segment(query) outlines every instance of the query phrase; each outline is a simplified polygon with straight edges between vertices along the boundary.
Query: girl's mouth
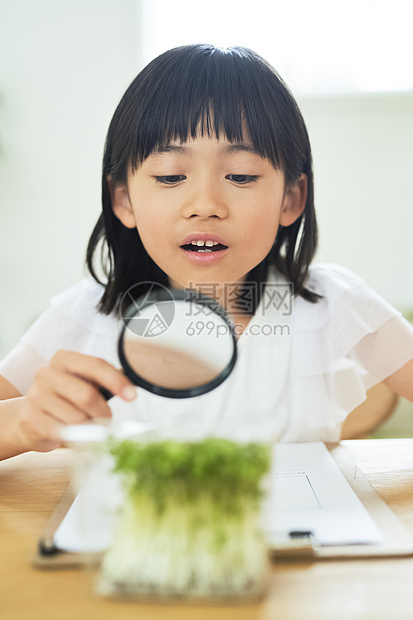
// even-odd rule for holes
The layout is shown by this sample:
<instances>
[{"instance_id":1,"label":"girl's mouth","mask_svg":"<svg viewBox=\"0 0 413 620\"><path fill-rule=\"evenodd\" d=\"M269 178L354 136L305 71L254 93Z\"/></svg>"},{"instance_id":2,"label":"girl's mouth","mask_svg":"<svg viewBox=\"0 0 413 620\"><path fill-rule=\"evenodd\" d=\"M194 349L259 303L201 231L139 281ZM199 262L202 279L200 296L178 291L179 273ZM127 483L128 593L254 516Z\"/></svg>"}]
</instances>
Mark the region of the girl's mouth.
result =
<instances>
[{"instance_id":1,"label":"girl's mouth","mask_svg":"<svg viewBox=\"0 0 413 620\"><path fill-rule=\"evenodd\" d=\"M227 249L229 247L216 241L209 240L205 241L201 240L195 240L188 243L180 246L183 250L191 252L202 253L206 253L219 252Z\"/></svg>"},{"instance_id":2,"label":"girl's mouth","mask_svg":"<svg viewBox=\"0 0 413 620\"><path fill-rule=\"evenodd\" d=\"M182 244L180 247L186 258L194 264L198 265L202 264L206 265L218 262L224 257L229 250L230 247L214 239L209 238L205 235L203 239L195 238L190 239L185 239L186 243Z\"/></svg>"}]
</instances>

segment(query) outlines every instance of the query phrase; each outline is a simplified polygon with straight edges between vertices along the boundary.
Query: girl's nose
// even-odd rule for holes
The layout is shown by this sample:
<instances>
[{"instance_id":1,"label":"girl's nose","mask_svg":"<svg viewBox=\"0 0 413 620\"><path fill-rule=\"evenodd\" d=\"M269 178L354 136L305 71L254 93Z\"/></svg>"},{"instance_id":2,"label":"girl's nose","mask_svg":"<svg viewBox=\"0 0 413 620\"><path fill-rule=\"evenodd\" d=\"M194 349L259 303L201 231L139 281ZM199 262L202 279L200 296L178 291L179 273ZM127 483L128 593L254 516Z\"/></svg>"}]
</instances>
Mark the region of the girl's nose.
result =
<instances>
[{"instance_id":1,"label":"girl's nose","mask_svg":"<svg viewBox=\"0 0 413 620\"><path fill-rule=\"evenodd\" d=\"M182 209L182 215L186 218L193 218L198 217L202 219L207 219L213 217L221 219L228 217L228 209L223 197L211 188L206 188L208 189L195 191L194 195L186 201Z\"/></svg>"}]
</instances>

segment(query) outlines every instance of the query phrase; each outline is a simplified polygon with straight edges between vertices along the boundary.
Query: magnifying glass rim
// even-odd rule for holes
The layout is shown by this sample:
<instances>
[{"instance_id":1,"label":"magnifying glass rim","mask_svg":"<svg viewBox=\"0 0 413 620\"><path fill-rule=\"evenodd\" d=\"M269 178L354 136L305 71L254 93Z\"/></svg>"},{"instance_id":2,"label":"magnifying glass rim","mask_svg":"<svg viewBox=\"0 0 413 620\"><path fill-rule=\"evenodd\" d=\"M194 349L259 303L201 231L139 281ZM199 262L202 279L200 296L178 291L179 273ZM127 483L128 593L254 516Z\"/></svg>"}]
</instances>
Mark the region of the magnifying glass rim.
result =
<instances>
[{"instance_id":1,"label":"magnifying glass rim","mask_svg":"<svg viewBox=\"0 0 413 620\"><path fill-rule=\"evenodd\" d=\"M237 341L231 324L223 307L212 299L198 292L193 292L170 288L166 289L162 288L152 289L149 293L138 298L136 302L141 310L154 303L173 300L191 302L206 306L223 319L227 326L233 342L233 353L229 362L221 372L211 381L201 385L182 389L175 389L159 386L145 380L132 369L124 353L124 337L129 322L136 314L136 309L133 303L128 309L123 319L123 326L118 341L118 355L125 374L134 384L154 394L171 398L189 398L204 394L216 388L227 378L234 368L237 358Z\"/></svg>"}]
</instances>

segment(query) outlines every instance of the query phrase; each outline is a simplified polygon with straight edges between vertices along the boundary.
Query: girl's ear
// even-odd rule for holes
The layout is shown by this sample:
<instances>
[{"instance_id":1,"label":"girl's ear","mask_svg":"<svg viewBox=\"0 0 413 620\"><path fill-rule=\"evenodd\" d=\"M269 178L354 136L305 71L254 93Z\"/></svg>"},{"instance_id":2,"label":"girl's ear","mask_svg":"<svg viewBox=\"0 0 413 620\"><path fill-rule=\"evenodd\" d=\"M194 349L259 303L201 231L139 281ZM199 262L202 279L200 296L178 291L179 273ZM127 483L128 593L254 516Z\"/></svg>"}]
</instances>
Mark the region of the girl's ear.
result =
<instances>
[{"instance_id":1,"label":"girl's ear","mask_svg":"<svg viewBox=\"0 0 413 620\"><path fill-rule=\"evenodd\" d=\"M108 175L108 184L111 197L112 209L114 214L121 222L125 227L131 229L136 227L136 224L132 206L130 200L127 186L118 186L114 185L112 178Z\"/></svg>"},{"instance_id":2,"label":"girl's ear","mask_svg":"<svg viewBox=\"0 0 413 620\"><path fill-rule=\"evenodd\" d=\"M283 200L283 203L280 218L280 225L287 227L294 223L299 216L303 213L306 204L307 194L307 175L301 173L301 175L297 182L286 189Z\"/></svg>"}]
</instances>

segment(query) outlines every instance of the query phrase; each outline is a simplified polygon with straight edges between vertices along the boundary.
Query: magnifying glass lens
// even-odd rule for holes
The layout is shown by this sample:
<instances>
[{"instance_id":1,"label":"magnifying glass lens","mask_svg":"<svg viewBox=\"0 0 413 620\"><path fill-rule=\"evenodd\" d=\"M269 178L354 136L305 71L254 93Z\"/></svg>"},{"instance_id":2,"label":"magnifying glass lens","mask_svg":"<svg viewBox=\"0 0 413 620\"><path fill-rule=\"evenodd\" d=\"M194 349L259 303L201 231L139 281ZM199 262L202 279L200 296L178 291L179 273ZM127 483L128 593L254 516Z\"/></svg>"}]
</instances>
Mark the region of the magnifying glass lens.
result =
<instances>
[{"instance_id":1,"label":"magnifying glass lens","mask_svg":"<svg viewBox=\"0 0 413 620\"><path fill-rule=\"evenodd\" d=\"M202 296L192 300L188 298L188 294L182 291L172 291L168 289L168 298L142 301L138 300L129 310L119 342L118 351L126 375L135 383L154 393L175 398L183 398L197 395L210 391L223 382L233 369L236 358L236 341L224 310L214 302ZM173 298L173 313L171 309L171 294Z\"/></svg>"}]
</instances>

